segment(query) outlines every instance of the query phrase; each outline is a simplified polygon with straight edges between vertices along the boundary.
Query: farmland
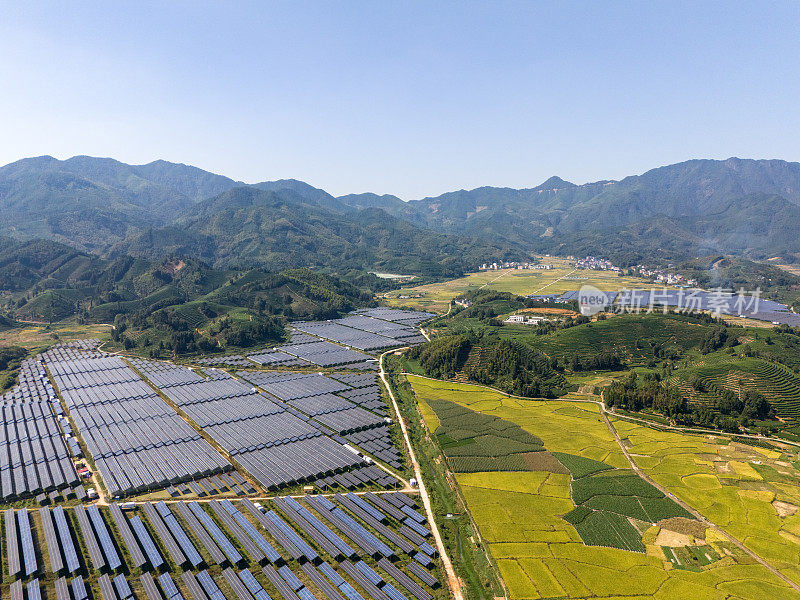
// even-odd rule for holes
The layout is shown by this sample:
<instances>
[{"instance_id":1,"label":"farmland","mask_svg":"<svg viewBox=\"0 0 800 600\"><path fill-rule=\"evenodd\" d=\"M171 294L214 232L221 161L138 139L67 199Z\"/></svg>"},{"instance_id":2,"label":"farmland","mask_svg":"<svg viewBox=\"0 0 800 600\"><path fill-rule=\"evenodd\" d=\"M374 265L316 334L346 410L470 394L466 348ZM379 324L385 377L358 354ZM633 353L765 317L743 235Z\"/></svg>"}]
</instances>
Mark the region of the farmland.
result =
<instances>
[{"instance_id":1,"label":"farmland","mask_svg":"<svg viewBox=\"0 0 800 600\"><path fill-rule=\"evenodd\" d=\"M723 437L697 437L659 431L618 420L614 425L626 441L631 452L636 454L635 462L658 483L663 485L706 517L733 535L793 580L800 581L798 562L800 555L800 519L796 512L800 502L796 449L769 450L733 442Z\"/></svg>"},{"instance_id":2,"label":"farmland","mask_svg":"<svg viewBox=\"0 0 800 600\"><path fill-rule=\"evenodd\" d=\"M437 381L408 375L427 425L443 427L446 420L436 412L437 400L454 402L475 411L517 424L538 439L571 470L573 476L545 471L458 473L454 474L471 516L497 564L512 599L559 597L572 598L628 596L663 598L799 598L800 594L747 556L714 529L686 517L682 510L657 514L655 488L632 474L628 463L594 404L518 399L474 385ZM781 569L786 575L794 572L789 563L795 543L787 544L797 516L784 517L784 528L760 537L753 526L774 524L776 509L754 484L767 483L759 469L781 479L773 484L780 493L780 501L797 506L786 478L779 470L787 457L775 452L769 456L750 446L735 452L729 461L731 478L745 482L742 489L719 484L704 439L675 433L668 441L651 429L614 421L636 461L657 481L693 506L706 490L728 488L750 512L750 524L731 529L731 519L711 519L737 537L741 535L752 549L771 562L782 558ZM625 519L615 512L590 508L608 508L607 495L634 490L638 508L649 520ZM761 455L762 466L743 460L745 451ZM607 546L614 537L629 545L627 550ZM649 519L670 517L654 526ZM693 478L699 471L712 477ZM723 502L712 505L723 512ZM737 516L748 520L747 510Z\"/></svg>"},{"instance_id":3,"label":"farmland","mask_svg":"<svg viewBox=\"0 0 800 600\"><path fill-rule=\"evenodd\" d=\"M467 292L485 287L491 289L522 295L538 293L545 294L557 294L576 289L585 284L589 284L606 291L615 291L621 288L649 288L654 286L644 279L636 277L621 277L612 271L589 270L573 270L572 261L563 258L543 257L542 262L546 264L553 264L554 268L547 270L516 270L512 269L483 271L472 273L464 277L447 281L416 286L412 285L388 293L384 296L391 306L408 306L416 309L442 313L446 312L451 300Z\"/></svg>"}]
</instances>

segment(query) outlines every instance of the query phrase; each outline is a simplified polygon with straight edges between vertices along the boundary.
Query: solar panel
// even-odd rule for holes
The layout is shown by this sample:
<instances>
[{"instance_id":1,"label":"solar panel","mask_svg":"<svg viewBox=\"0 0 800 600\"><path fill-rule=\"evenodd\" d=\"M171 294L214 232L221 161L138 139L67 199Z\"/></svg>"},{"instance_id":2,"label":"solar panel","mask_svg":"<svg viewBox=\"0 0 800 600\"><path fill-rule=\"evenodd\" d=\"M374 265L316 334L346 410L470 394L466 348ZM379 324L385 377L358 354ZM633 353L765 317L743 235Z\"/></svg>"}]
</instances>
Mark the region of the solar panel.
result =
<instances>
[{"instance_id":1,"label":"solar panel","mask_svg":"<svg viewBox=\"0 0 800 600\"><path fill-rule=\"evenodd\" d=\"M407 590L418 600L432 600L432 595L426 591L410 577L399 569L392 563L384 558L378 561L379 566L387 572L391 578L395 580Z\"/></svg>"},{"instance_id":2,"label":"solar panel","mask_svg":"<svg viewBox=\"0 0 800 600\"><path fill-rule=\"evenodd\" d=\"M104 520L97 505L92 505L87 510L105 555L109 569L113 571L119 568L122 563L113 542Z\"/></svg>"},{"instance_id":3,"label":"solar panel","mask_svg":"<svg viewBox=\"0 0 800 600\"><path fill-rule=\"evenodd\" d=\"M58 533L59 540L64 553L68 573L74 573L80 568L80 564L63 507L58 506L53 509L53 515Z\"/></svg>"},{"instance_id":4,"label":"solar panel","mask_svg":"<svg viewBox=\"0 0 800 600\"><path fill-rule=\"evenodd\" d=\"M203 570L198 573L197 578L204 590L211 600L228 600L221 591L207 571Z\"/></svg>"},{"instance_id":5,"label":"solar panel","mask_svg":"<svg viewBox=\"0 0 800 600\"><path fill-rule=\"evenodd\" d=\"M282 561L282 557L275 549L242 513L228 500L223 500L221 503L223 508L231 515L247 534L259 547L264 553L267 559L274 563Z\"/></svg>"},{"instance_id":6,"label":"solar panel","mask_svg":"<svg viewBox=\"0 0 800 600\"><path fill-rule=\"evenodd\" d=\"M323 593L328 600L343 600L336 587L326 580L314 566L311 562L306 562L301 565L301 568L304 572L317 586Z\"/></svg>"},{"instance_id":7,"label":"solar panel","mask_svg":"<svg viewBox=\"0 0 800 600\"><path fill-rule=\"evenodd\" d=\"M131 557L131 559L135 567L140 568L146 563L146 559L142 550L136 540L128 520L124 515L119 505L114 503L109 505L109 511L116 524Z\"/></svg>"},{"instance_id":8,"label":"solar panel","mask_svg":"<svg viewBox=\"0 0 800 600\"><path fill-rule=\"evenodd\" d=\"M48 555L50 560L50 569L52 573L58 573L63 569L64 565L58 542L58 539L50 510L47 508L42 508L39 512L45 534L45 539L48 551Z\"/></svg>"},{"instance_id":9,"label":"solar panel","mask_svg":"<svg viewBox=\"0 0 800 600\"><path fill-rule=\"evenodd\" d=\"M152 568L156 569L162 565L164 561L153 540L146 528L140 517L136 514L130 521L131 524Z\"/></svg>"},{"instance_id":10,"label":"solar panel","mask_svg":"<svg viewBox=\"0 0 800 600\"><path fill-rule=\"evenodd\" d=\"M157 587L150 573L145 573L140 576L140 580L147 596L147 600L162 600L162 596Z\"/></svg>"},{"instance_id":11,"label":"solar panel","mask_svg":"<svg viewBox=\"0 0 800 600\"><path fill-rule=\"evenodd\" d=\"M21 580L15 580L10 586L9 592L11 600L23 600L23 585Z\"/></svg>"},{"instance_id":12,"label":"solar panel","mask_svg":"<svg viewBox=\"0 0 800 600\"><path fill-rule=\"evenodd\" d=\"M181 579L189 590L190 594L194 600L210 600L209 597L203 589L194 574L190 571L184 571L181 575Z\"/></svg>"},{"instance_id":13,"label":"solar panel","mask_svg":"<svg viewBox=\"0 0 800 600\"><path fill-rule=\"evenodd\" d=\"M255 600L254 597L232 569L229 567L223 570L223 576L234 591L239 600Z\"/></svg>"},{"instance_id":14,"label":"solar panel","mask_svg":"<svg viewBox=\"0 0 800 600\"><path fill-rule=\"evenodd\" d=\"M34 579L28 583L26 587L27 597L28 600L41 600L40 584L38 579Z\"/></svg>"},{"instance_id":15,"label":"solar panel","mask_svg":"<svg viewBox=\"0 0 800 600\"><path fill-rule=\"evenodd\" d=\"M118 600L114 587L108 575L104 574L98 578L98 582L103 600Z\"/></svg>"},{"instance_id":16,"label":"solar panel","mask_svg":"<svg viewBox=\"0 0 800 600\"><path fill-rule=\"evenodd\" d=\"M244 559L234 547L227 537L209 515L200 506L197 502L190 502L189 507L194 515L203 525L228 558L231 564L235 564Z\"/></svg>"},{"instance_id":17,"label":"solar panel","mask_svg":"<svg viewBox=\"0 0 800 600\"><path fill-rule=\"evenodd\" d=\"M438 579L423 568L419 564L411 562L407 566L408 569L421 580L428 585L433 588L439 587L439 583Z\"/></svg>"},{"instance_id":18,"label":"solar panel","mask_svg":"<svg viewBox=\"0 0 800 600\"><path fill-rule=\"evenodd\" d=\"M170 574L166 572L157 577L159 582L167 600L183 600L183 597L171 577Z\"/></svg>"},{"instance_id":19,"label":"solar panel","mask_svg":"<svg viewBox=\"0 0 800 600\"><path fill-rule=\"evenodd\" d=\"M231 515L222 507L218 501L212 500L210 503L212 509L216 515L239 543L248 553L253 561L258 563L262 561L266 558L266 554L261 549L245 532Z\"/></svg>"},{"instance_id":20,"label":"solar panel","mask_svg":"<svg viewBox=\"0 0 800 600\"><path fill-rule=\"evenodd\" d=\"M30 519L28 515L27 508L23 508L16 512L17 521L19 528L19 536L22 548L23 559L25 575L29 576L38 570L35 547L33 542Z\"/></svg>"},{"instance_id":21,"label":"solar panel","mask_svg":"<svg viewBox=\"0 0 800 600\"><path fill-rule=\"evenodd\" d=\"M143 504L144 510L148 518L153 525L157 533L166 547L169 554L177 565L183 565L187 559L178 545L158 512L150 502Z\"/></svg>"},{"instance_id":22,"label":"solar panel","mask_svg":"<svg viewBox=\"0 0 800 600\"><path fill-rule=\"evenodd\" d=\"M133 594L131 589L123 574L119 574L113 579L113 583L120 600L129 600L133 598Z\"/></svg>"},{"instance_id":23,"label":"solar panel","mask_svg":"<svg viewBox=\"0 0 800 600\"><path fill-rule=\"evenodd\" d=\"M82 577L83 576L79 575L72 579L71 584L73 600L88 600L88 594Z\"/></svg>"},{"instance_id":24,"label":"solar panel","mask_svg":"<svg viewBox=\"0 0 800 600\"><path fill-rule=\"evenodd\" d=\"M226 559L225 555L197 518L186 503L181 502L177 504L179 511L196 537L199 539L211 556L212 560L218 564L222 564Z\"/></svg>"},{"instance_id":25,"label":"solar panel","mask_svg":"<svg viewBox=\"0 0 800 600\"><path fill-rule=\"evenodd\" d=\"M184 554L192 565L196 567L202 564L203 560L199 553L167 505L162 501L156 504L157 509L163 518L167 526L170 530Z\"/></svg>"},{"instance_id":26,"label":"solar panel","mask_svg":"<svg viewBox=\"0 0 800 600\"><path fill-rule=\"evenodd\" d=\"M55 582L56 600L71 600L69 589L65 577L59 577Z\"/></svg>"},{"instance_id":27,"label":"solar panel","mask_svg":"<svg viewBox=\"0 0 800 600\"><path fill-rule=\"evenodd\" d=\"M5 514L6 547L8 562L9 575L14 577L22 571L21 561L19 551L19 538L14 509L6 509Z\"/></svg>"}]
</instances>

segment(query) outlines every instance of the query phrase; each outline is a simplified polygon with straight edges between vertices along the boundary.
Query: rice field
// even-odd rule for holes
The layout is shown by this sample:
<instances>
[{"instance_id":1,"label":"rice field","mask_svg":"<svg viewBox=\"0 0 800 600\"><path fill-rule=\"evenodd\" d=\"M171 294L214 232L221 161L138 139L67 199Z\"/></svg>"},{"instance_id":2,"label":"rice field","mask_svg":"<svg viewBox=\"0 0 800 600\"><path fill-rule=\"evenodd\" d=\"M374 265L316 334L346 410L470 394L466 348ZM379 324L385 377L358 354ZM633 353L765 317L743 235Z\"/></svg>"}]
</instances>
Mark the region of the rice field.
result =
<instances>
[{"instance_id":1,"label":"rice field","mask_svg":"<svg viewBox=\"0 0 800 600\"><path fill-rule=\"evenodd\" d=\"M410 285L384 295L389 304L395 306L407 306L422 310L442 313L447 311L449 303L452 299L471 291L485 287L496 290L521 295L538 293L545 294L560 294L567 291L579 289L583 284L589 284L605 291L616 291L623 288L649 289L655 286L645 279L637 277L620 277L615 273L609 271L589 270L574 270L573 262L563 258L542 258L543 264L553 264L554 268L549 270L521 270L509 269L494 271L481 271L469 274L461 278L423 285Z\"/></svg>"},{"instance_id":2,"label":"rice field","mask_svg":"<svg viewBox=\"0 0 800 600\"><path fill-rule=\"evenodd\" d=\"M796 469L797 450L788 447L783 451L774 451L736 443L723 436L702 437L659 431L622 421L616 421L615 426L628 443L638 465L658 483L664 486L707 518L740 540L748 547L796 582L800 583L800 516L797 511L800 504L800 472Z\"/></svg>"},{"instance_id":3,"label":"rice field","mask_svg":"<svg viewBox=\"0 0 800 600\"><path fill-rule=\"evenodd\" d=\"M664 520L665 530L648 522L608 515L615 513L576 508L571 487L583 479L610 479L582 490L587 502L602 502L605 495L591 492L614 490L629 465L594 405L561 401L535 401L512 398L479 386L436 381L408 376L418 399L430 404L431 399L448 400L484 414L512 421L544 442L544 448L558 457L568 454L577 458L563 460L574 470L573 476L542 471L455 473L455 477L482 539L488 546L513 599L615 597L670 599L674 598L779 600L800 599L800 594L709 529L699 538L665 529L682 519ZM616 425L640 465L656 480L702 511L709 508L700 501L707 495L723 494L710 507L709 516L719 517L725 503L737 497L723 526L728 527L744 516L746 525L731 534L744 533L748 544L774 559L783 558L782 570L789 575L798 564L797 547L786 535L795 535L800 542L800 515L784 516L780 530L768 511L777 512L763 491L756 488L767 481L760 468L770 465L783 480L774 483L774 497L793 501L795 492L784 490L798 473L782 453L736 444L717 444L701 438L658 432L618 421ZM600 546L587 546L578 528L589 518L586 536L597 535ZM649 511L659 509L648 504L660 500L643 487L637 490ZM725 474L717 472L711 450L726 463L737 463ZM630 546L627 550L604 546L613 537ZM683 548L669 541L682 536L692 541L689 547ZM430 406L425 417L426 424L439 422ZM774 527L761 538L757 528ZM723 484L724 479L742 482L736 485ZM597 466L602 462L616 470Z\"/></svg>"}]
</instances>

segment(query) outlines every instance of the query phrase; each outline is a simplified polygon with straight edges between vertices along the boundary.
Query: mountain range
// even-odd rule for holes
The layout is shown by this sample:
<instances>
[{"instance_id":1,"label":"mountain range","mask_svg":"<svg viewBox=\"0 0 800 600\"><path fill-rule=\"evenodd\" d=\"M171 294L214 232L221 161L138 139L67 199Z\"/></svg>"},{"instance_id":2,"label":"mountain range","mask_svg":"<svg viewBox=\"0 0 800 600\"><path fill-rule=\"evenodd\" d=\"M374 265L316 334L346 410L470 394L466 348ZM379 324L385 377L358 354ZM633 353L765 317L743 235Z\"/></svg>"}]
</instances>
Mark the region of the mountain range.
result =
<instances>
[{"instance_id":1,"label":"mountain range","mask_svg":"<svg viewBox=\"0 0 800 600\"><path fill-rule=\"evenodd\" d=\"M249 185L187 165L158 161L143 165L129 165L112 159L81 156L62 161L47 156L20 160L0 168L0 234L21 239L49 239L110 258L126 255L151 259L177 255L199 258L218 268L262 266L274 270L303 266L349 269L371 269L438 276L457 275L490 260L524 258L533 252L606 256L622 264L679 260L715 253L735 254L758 260L778 256L793 263L800 255L800 163L772 160L694 160L658 168L617 181L608 180L578 185L553 177L538 186L525 189L483 187L405 202L396 196L365 193L337 197L301 181L288 179Z\"/></svg>"}]
</instances>

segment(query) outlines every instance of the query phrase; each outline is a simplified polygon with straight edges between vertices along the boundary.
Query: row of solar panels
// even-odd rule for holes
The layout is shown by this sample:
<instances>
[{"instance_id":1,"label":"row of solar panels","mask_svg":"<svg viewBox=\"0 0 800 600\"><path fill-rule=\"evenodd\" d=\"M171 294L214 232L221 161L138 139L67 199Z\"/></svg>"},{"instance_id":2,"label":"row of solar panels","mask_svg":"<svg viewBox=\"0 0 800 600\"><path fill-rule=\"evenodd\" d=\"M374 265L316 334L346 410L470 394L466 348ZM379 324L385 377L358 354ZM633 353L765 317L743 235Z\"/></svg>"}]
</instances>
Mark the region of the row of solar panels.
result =
<instances>
[{"instance_id":1,"label":"row of solar panels","mask_svg":"<svg viewBox=\"0 0 800 600\"><path fill-rule=\"evenodd\" d=\"M274 489L304 481L308 481L360 465L361 458L348 451L340 444L322 435L318 428L310 424L307 416L278 400L272 401L257 393L238 380L224 377L191 381L189 376L178 373L179 369L190 370L176 366L167 371L175 374L174 380L185 382L167 387L163 391L173 400L218 443L230 453L266 488ZM318 374L284 374L275 383L287 389L298 388L288 396L313 394L320 390L349 390L347 385ZM165 373L164 367L150 361L140 361L136 364L148 377L151 372ZM362 427L370 418L370 423L380 422L380 418L367 414L361 422ZM253 373L256 379L262 382L262 373Z\"/></svg>"},{"instance_id":2,"label":"row of solar panels","mask_svg":"<svg viewBox=\"0 0 800 600\"><path fill-rule=\"evenodd\" d=\"M68 449L66 440L56 418L62 411L52 387L37 362L29 359L22 362L19 383L8 393L3 396L0 406L0 477L0 500L11 500L69 488L79 480Z\"/></svg>"},{"instance_id":3,"label":"row of solar panels","mask_svg":"<svg viewBox=\"0 0 800 600\"><path fill-rule=\"evenodd\" d=\"M363 497L352 494L335 498L346 511L323 497L306 497L305 502L320 513L321 518L294 498L276 498L273 503L283 516L272 510L262 510L247 499L241 505L274 541L275 545L230 501L208 503L217 521L196 502L178 503L171 508L163 502L143 505L143 510L158 536L160 544L153 538L139 515L127 518L118 505L110 505L109 510L134 567L157 570L165 563L158 546L165 547L173 563L181 567L197 569L207 566L199 547L204 549L212 563L224 566L223 576L240 600L250 594L256 598L270 598L266 591L247 568L237 573L228 566L248 562L266 564L262 572L284 598L315 598L311 591L301 594L304 585L286 562L295 560L329 600L340 598L330 585L350 598L364 598L349 583L343 590L344 579L297 531L301 532L324 552L374 600L382 598L376 589L398 600L407 598L395 588L386 589L387 580L363 560L368 557L379 559L377 565L417 600L431 600L431 596L420 583L386 558L399 559L390 543L415 561L405 568L429 588L438 585L436 578L418 565L433 563L418 556L434 557L436 553L421 536L402 524L398 530L392 528L403 522L424 523L424 518L412 508L414 502L403 494L378 496L370 493ZM121 559L100 509L94 506L86 510L79 506L75 512L93 570L101 572L98 582L104 600L128 600L132 592L123 575L112 577L107 574L122 569ZM60 507L52 512L41 511L52 574L75 573L81 568L63 511ZM226 598L206 570L201 570L196 577L188 569L180 577L194 598ZM83 580L78 576L67 586L65 576L56 581L56 596L68 599L70 588L75 599L86 597ZM182 597L169 574L163 573L157 578L166 599ZM162 598L151 576L144 574L141 582L149 598ZM20 535L26 522L30 538L30 521L26 510L11 515L12 524L18 522ZM26 546L34 563L25 573L26 577L38 572L32 538ZM52 564L63 556L73 557L72 563ZM361 522L368 524L376 534L371 533ZM244 557L236 548L241 548L248 554Z\"/></svg>"},{"instance_id":4,"label":"row of solar panels","mask_svg":"<svg viewBox=\"0 0 800 600\"><path fill-rule=\"evenodd\" d=\"M49 363L53 372L84 374L86 382L92 374L114 372L118 379L127 380L133 377L136 381L71 389L63 393L71 413L83 436L111 495L122 495L155 489L166 485L232 469L231 465L142 381L120 358L79 358ZM129 387L140 391L143 386L150 390L148 398L135 397L125 391ZM93 394L97 397L102 395L107 403L84 404L84 399ZM55 375L56 385L60 384L63 375Z\"/></svg>"}]
</instances>

